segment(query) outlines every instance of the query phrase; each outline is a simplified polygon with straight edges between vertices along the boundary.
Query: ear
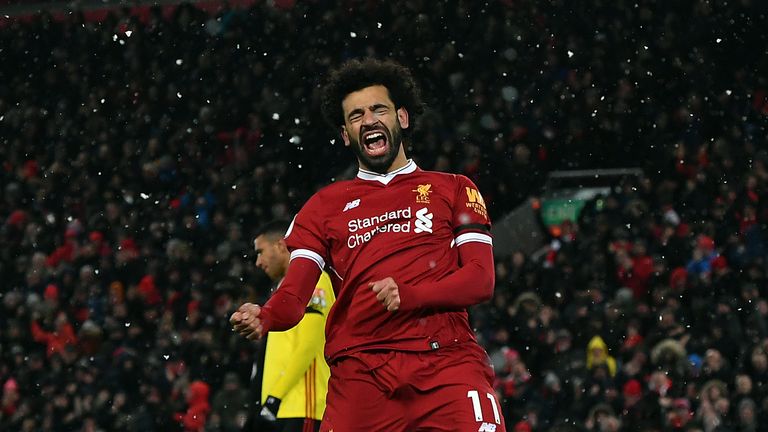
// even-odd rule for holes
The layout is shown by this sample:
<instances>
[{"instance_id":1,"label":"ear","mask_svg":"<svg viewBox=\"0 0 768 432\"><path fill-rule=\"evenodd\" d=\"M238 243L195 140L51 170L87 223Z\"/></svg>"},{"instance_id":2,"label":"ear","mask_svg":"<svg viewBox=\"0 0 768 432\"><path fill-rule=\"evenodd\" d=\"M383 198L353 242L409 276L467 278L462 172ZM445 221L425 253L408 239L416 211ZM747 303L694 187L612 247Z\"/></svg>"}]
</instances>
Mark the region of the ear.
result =
<instances>
[{"instance_id":1,"label":"ear","mask_svg":"<svg viewBox=\"0 0 768 432\"><path fill-rule=\"evenodd\" d=\"M284 253L289 254L289 252L284 238L281 238L275 242L275 245L281 253Z\"/></svg>"},{"instance_id":2,"label":"ear","mask_svg":"<svg viewBox=\"0 0 768 432\"><path fill-rule=\"evenodd\" d=\"M407 111L404 107L401 107L397 109L397 115L400 125L401 129L407 129L409 126L409 115Z\"/></svg>"},{"instance_id":3,"label":"ear","mask_svg":"<svg viewBox=\"0 0 768 432\"><path fill-rule=\"evenodd\" d=\"M347 130L345 126L341 126L341 130L340 133L346 147L350 145L350 141L349 136Z\"/></svg>"}]
</instances>

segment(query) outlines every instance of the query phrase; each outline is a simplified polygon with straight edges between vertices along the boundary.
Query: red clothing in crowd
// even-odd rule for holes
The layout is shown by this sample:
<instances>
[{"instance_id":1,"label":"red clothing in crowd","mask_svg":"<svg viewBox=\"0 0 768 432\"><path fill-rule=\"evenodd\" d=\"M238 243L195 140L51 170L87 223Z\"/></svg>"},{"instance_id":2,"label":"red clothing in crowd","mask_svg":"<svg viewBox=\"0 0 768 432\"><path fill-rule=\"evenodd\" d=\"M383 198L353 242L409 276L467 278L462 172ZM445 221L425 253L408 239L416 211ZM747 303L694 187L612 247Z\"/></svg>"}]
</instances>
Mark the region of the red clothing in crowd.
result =
<instances>
[{"instance_id":1,"label":"red clothing in crowd","mask_svg":"<svg viewBox=\"0 0 768 432\"><path fill-rule=\"evenodd\" d=\"M56 353L60 353L64 351L65 347L68 345L76 346L77 342L77 338L75 334L73 326L61 316L57 318L56 329L52 332L48 332L43 329L37 321L32 321L31 326L31 331L34 341L46 344L46 353L49 357Z\"/></svg>"},{"instance_id":2,"label":"red clothing in crowd","mask_svg":"<svg viewBox=\"0 0 768 432\"><path fill-rule=\"evenodd\" d=\"M202 381L194 381L190 384L187 397L188 407L186 412L176 414L176 420L182 424L185 432L199 432L203 431L211 408L209 401L210 389L209 385Z\"/></svg>"}]
</instances>

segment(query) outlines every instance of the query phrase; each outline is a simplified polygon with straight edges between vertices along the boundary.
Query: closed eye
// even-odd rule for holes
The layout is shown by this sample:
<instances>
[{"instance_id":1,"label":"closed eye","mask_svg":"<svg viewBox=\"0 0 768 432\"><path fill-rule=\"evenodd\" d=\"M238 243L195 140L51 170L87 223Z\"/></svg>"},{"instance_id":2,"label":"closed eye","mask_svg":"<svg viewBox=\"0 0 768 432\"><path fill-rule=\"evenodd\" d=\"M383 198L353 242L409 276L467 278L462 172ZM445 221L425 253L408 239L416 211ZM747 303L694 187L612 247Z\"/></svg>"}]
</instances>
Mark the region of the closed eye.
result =
<instances>
[{"instance_id":1,"label":"closed eye","mask_svg":"<svg viewBox=\"0 0 768 432\"><path fill-rule=\"evenodd\" d=\"M363 114L363 110L359 109L351 111L348 115L349 122L353 122L362 118Z\"/></svg>"}]
</instances>

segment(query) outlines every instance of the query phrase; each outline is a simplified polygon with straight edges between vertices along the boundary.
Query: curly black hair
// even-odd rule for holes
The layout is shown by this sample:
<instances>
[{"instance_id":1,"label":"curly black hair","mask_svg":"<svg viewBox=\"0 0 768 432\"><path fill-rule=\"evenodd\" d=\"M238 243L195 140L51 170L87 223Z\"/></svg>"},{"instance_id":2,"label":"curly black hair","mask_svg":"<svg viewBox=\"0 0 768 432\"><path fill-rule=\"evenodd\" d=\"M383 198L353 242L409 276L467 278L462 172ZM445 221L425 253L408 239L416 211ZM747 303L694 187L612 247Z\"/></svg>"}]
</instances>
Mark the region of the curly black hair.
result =
<instances>
[{"instance_id":1,"label":"curly black hair","mask_svg":"<svg viewBox=\"0 0 768 432\"><path fill-rule=\"evenodd\" d=\"M342 101L348 94L373 85L383 85L387 89L396 109L403 107L407 110L411 124L415 124L415 120L424 111L424 105L421 98L421 92L408 68L391 60L380 60L370 58L362 60L353 59L344 63L337 69L332 72L328 81L323 89L321 107L323 115L327 123L336 131L344 124L344 115L342 107ZM406 133L413 128L408 128L402 132Z\"/></svg>"}]
</instances>

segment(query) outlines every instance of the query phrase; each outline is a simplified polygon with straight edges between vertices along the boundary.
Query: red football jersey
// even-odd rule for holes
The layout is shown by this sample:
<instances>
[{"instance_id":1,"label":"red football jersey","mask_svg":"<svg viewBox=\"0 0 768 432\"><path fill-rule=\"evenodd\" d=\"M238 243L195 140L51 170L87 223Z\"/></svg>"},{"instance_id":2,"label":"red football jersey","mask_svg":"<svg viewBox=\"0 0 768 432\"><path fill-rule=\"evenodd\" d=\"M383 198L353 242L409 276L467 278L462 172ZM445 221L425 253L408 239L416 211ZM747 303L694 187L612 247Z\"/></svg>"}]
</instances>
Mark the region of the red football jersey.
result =
<instances>
[{"instance_id":1,"label":"red football jersey","mask_svg":"<svg viewBox=\"0 0 768 432\"><path fill-rule=\"evenodd\" d=\"M361 170L355 179L331 184L313 195L296 216L286 235L286 242L293 258L300 257L312 259L322 268L327 266L335 277L336 302L331 310L327 321L326 356L332 358L349 353L368 349L426 350L474 339L465 308L400 310L389 313L377 299L369 283L391 276L399 287L402 299L407 294L404 290L419 289L419 285L440 280L459 269L458 246L469 241L491 245L490 222L483 199L474 184L465 176L420 170L412 160L407 165L397 171L383 175ZM473 285L461 288L473 291Z\"/></svg>"}]
</instances>

